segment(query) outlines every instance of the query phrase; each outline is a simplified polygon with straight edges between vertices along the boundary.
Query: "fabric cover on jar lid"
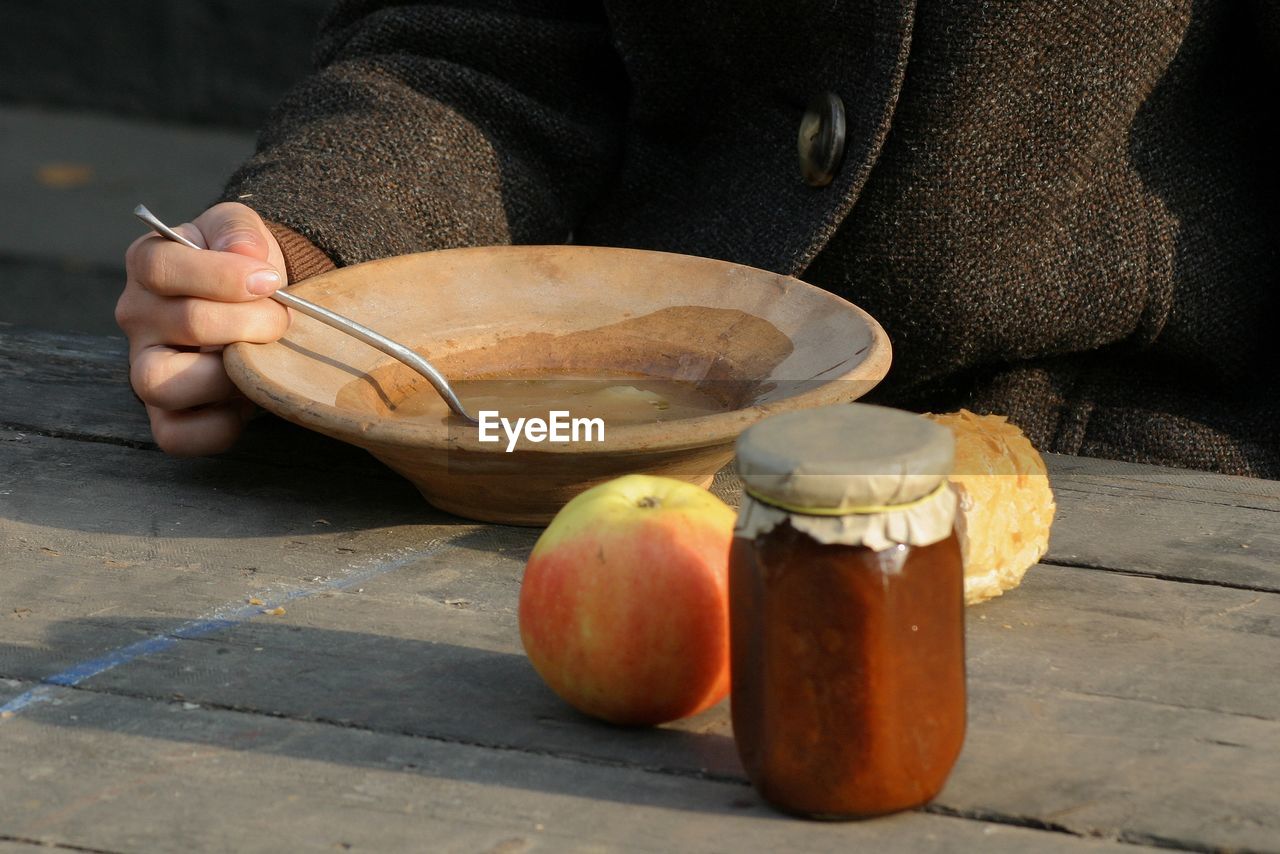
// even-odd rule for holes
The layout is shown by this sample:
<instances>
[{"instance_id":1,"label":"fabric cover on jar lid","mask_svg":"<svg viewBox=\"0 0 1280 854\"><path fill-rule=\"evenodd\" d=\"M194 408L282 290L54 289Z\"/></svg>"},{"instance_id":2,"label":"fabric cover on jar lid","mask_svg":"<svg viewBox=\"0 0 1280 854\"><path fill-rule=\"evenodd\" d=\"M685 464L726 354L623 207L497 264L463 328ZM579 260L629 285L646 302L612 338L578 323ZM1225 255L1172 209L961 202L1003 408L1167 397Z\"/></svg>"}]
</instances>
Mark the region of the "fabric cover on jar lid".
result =
<instances>
[{"instance_id":1,"label":"fabric cover on jar lid","mask_svg":"<svg viewBox=\"0 0 1280 854\"><path fill-rule=\"evenodd\" d=\"M738 473L745 487L735 535L749 538L767 532L784 520L820 542L863 545L879 551L897 544L924 546L947 538L954 527L956 499L947 482L954 461L954 439L950 430L911 413L868 404L847 404L775 415L752 426L741 435L736 446Z\"/></svg>"}]
</instances>

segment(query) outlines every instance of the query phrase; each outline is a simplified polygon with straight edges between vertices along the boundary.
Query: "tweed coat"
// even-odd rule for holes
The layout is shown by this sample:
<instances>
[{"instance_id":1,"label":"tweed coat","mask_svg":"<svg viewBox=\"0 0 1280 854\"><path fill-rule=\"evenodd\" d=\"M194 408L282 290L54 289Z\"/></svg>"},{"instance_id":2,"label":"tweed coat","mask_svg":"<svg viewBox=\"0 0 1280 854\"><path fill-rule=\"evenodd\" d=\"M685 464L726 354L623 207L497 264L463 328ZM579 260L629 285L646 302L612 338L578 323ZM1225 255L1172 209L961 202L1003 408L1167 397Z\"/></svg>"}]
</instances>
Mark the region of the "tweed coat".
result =
<instances>
[{"instance_id":1,"label":"tweed coat","mask_svg":"<svg viewBox=\"0 0 1280 854\"><path fill-rule=\"evenodd\" d=\"M736 0L483 0L425 3L348 0L329 13L318 42L316 72L287 96L260 134L258 153L230 180L225 197L247 202L275 225L295 279L317 269L400 253L469 245L562 242L644 247L727 259L801 277L858 303L881 321L894 343L895 367L872 399L915 409L969 408L1007 414L1044 450L1280 478L1280 387L1274 371L1280 276L1280 159L1263 123L1280 101L1280 14L1266 2L1199 0ZM800 179L796 129L808 101L823 91L839 94L848 114L843 162L830 185L816 189Z\"/></svg>"}]
</instances>

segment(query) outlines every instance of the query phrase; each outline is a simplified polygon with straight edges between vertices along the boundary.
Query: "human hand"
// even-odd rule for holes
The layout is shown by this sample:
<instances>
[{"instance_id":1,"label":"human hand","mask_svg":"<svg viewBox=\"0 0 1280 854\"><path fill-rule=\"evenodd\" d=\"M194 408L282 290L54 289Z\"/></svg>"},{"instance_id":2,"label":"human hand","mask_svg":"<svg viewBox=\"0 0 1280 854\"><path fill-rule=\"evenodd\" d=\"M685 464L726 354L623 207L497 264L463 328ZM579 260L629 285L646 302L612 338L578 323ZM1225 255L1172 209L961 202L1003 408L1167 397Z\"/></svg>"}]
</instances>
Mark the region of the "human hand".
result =
<instances>
[{"instance_id":1,"label":"human hand","mask_svg":"<svg viewBox=\"0 0 1280 854\"><path fill-rule=\"evenodd\" d=\"M288 329L290 318L287 308L266 297L284 284L285 264L280 247L257 213L241 203L222 203L210 208L191 222L175 229L207 251L198 251L150 233L137 239L126 252L127 281L115 310L116 321L130 341L130 383L147 408L154 439L164 451L181 457L221 453L233 444L254 407L231 383L222 363L222 346L238 341L265 343L279 339Z\"/></svg>"}]
</instances>

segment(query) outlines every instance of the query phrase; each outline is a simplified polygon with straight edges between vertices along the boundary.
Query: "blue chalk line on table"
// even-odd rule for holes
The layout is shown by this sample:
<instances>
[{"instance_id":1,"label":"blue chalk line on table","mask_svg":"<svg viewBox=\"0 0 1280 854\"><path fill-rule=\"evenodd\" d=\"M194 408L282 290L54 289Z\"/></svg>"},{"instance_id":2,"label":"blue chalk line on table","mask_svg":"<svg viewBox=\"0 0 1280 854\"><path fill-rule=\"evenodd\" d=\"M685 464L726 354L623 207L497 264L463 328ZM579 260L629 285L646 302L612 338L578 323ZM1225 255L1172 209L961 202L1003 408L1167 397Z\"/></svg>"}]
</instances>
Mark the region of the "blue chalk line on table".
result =
<instances>
[{"instance_id":1,"label":"blue chalk line on table","mask_svg":"<svg viewBox=\"0 0 1280 854\"><path fill-rule=\"evenodd\" d=\"M311 585L301 586L276 595L260 604L246 605L239 601L224 604L215 609L209 616L181 624L174 629L110 651L98 657L80 662L60 672L41 679L39 685L17 696L0 706L0 725L24 710L54 700L57 688L74 687L89 679L120 666L168 650L180 641L203 637L233 627L270 612L274 608L321 593L347 589L436 554L448 546L452 539L434 541L425 548L396 554L372 565L349 567L341 576Z\"/></svg>"}]
</instances>

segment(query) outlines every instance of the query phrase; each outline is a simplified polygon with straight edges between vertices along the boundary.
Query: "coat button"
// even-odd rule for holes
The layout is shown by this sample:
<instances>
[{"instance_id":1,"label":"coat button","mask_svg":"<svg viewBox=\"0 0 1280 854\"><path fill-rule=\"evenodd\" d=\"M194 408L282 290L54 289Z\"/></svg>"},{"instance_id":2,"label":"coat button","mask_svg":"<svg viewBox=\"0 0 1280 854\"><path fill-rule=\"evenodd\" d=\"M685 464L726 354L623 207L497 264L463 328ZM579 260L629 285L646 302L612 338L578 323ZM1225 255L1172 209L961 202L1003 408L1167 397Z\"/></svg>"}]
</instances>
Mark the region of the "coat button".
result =
<instances>
[{"instance_id":1,"label":"coat button","mask_svg":"<svg viewBox=\"0 0 1280 854\"><path fill-rule=\"evenodd\" d=\"M798 138L798 151L802 175L807 184L816 187L825 186L832 181L841 164L844 152L846 133L845 113L842 101L838 95L829 92L812 99L800 123Z\"/></svg>"}]
</instances>

